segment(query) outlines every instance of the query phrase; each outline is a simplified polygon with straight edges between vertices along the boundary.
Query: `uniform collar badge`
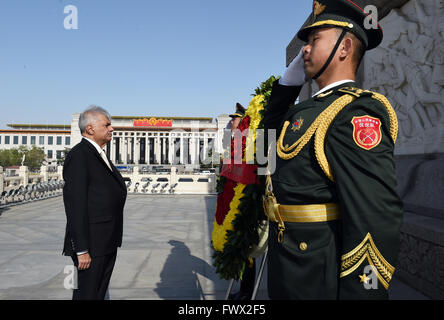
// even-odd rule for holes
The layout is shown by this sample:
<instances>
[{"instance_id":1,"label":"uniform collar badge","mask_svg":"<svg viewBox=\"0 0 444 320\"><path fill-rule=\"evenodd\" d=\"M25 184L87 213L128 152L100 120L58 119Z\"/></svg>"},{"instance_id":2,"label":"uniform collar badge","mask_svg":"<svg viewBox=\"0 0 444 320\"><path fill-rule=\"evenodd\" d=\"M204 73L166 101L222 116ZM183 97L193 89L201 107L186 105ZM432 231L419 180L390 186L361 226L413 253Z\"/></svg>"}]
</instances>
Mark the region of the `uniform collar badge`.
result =
<instances>
[{"instance_id":1,"label":"uniform collar badge","mask_svg":"<svg viewBox=\"0 0 444 320\"><path fill-rule=\"evenodd\" d=\"M304 120L301 118L297 119L297 120L293 122L291 130L294 132L299 131L301 128L303 124Z\"/></svg>"},{"instance_id":2,"label":"uniform collar badge","mask_svg":"<svg viewBox=\"0 0 444 320\"><path fill-rule=\"evenodd\" d=\"M324 93L321 93L315 96L316 99L320 99L325 97L333 93L333 90L331 90Z\"/></svg>"}]
</instances>

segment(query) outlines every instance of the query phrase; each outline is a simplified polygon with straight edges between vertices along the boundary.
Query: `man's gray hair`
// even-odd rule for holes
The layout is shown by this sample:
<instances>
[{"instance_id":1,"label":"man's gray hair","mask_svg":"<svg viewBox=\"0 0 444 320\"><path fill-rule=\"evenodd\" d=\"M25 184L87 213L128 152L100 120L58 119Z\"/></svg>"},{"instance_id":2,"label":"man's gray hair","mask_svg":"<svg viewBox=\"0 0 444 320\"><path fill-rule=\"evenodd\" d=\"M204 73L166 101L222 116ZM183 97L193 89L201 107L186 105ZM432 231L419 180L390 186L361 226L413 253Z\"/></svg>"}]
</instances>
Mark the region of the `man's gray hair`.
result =
<instances>
[{"instance_id":1,"label":"man's gray hair","mask_svg":"<svg viewBox=\"0 0 444 320\"><path fill-rule=\"evenodd\" d=\"M80 131L82 134L86 131L86 126L94 122L96 119L97 114L101 114L107 117L109 121L111 121L111 117L109 113L106 110L99 106L95 105L90 105L85 111L80 114L79 121L79 125Z\"/></svg>"}]
</instances>

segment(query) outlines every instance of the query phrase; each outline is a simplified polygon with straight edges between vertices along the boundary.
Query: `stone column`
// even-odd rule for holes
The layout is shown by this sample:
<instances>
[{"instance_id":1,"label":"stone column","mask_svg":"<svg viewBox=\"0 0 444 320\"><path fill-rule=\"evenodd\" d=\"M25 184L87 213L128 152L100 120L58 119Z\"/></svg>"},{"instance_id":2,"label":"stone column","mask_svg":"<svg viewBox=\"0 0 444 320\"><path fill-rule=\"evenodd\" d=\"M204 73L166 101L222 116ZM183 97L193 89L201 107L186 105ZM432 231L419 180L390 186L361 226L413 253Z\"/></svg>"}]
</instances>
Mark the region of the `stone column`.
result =
<instances>
[{"instance_id":1,"label":"stone column","mask_svg":"<svg viewBox=\"0 0 444 320\"><path fill-rule=\"evenodd\" d=\"M149 166L150 162L150 139L148 135L147 134L145 147L145 151L146 157L145 155L146 162Z\"/></svg>"},{"instance_id":2,"label":"stone column","mask_svg":"<svg viewBox=\"0 0 444 320\"><path fill-rule=\"evenodd\" d=\"M195 164L196 162L196 138L194 137L194 133L191 133L190 143L189 144L189 148L191 164Z\"/></svg>"},{"instance_id":3,"label":"stone column","mask_svg":"<svg viewBox=\"0 0 444 320\"><path fill-rule=\"evenodd\" d=\"M132 163L136 162L134 161L135 151L135 137L131 137L130 139L129 152L129 156L130 154L129 158L131 162Z\"/></svg>"},{"instance_id":4,"label":"stone column","mask_svg":"<svg viewBox=\"0 0 444 320\"><path fill-rule=\"evenodd\" d=\"M170 177L170 185L172 185L178 182L177 168L173 166L172 168L171 166Z\"/></svg>"},{"instance_id":5,"label":"stone column","mask_svg":"<svg viewBox=\"0 0 444 320\"><path fill-rule=\"evenodd\" d=\"M184 164L184 139L182 135L180 137L180 164Z\"/></svg>"},{"instance_id":6,"label":"stone column","mask_svg":"<svg viewBox=\"0 0 444 320\"><path fill-rule=\"evenodd\" d=\"M43 165L42 167L41 165L40 172L41 177L42 175L42 179L43 181L41 182L47 182L48 180L48 167Z\"/></svg>"},{"instance_id":7,"label":"stone column","mask_svg":"<svg viewBox=\"0 0 444 320\"><path fill-rule=\"evenodd\" d=\"M189 135L187 138L186 136L185 145L186 145L184 149L185 153L185 163L187 164L191 164L190 162L191 158L190 154L191 138Z\"/></svg>"},{"instance_id":8,"label":"stone column","mask_svg":"<svg viewBox=\"0 0 444 320\"><path fill-rule=\"evenodd\" d=\"M133 169L132 177L135 185L135 182L140 181L141 178L139 174L139 167L137 166L136 165ZM132 187L134 188L134 184Z\"/></svg>"},{"instance_id":9,"label":"stone column","mask_svg":"<svg viewBox=\"0 0 444 320\"><path fill-rule=\"evenodd\" d=\"M127 137L124 136L122 140L122 163L126 165L128 160L128 145Z\"/></svg>"},{"instance_id":10,"label":"stone column","mask_svg":"<svg viewBox=\"0 0 444 320\"><path fill-rule=\"evenodd\" d=\"M173 164L173 155L175 150L174 149L174 140L170 134L168 137L168 147L169 145L168 152L168 162L169 164Z\"/></svg>"},{"instance_id":11,"label":"stone column","mask_svg":"<svg viewBox=\"0 0 444 320\"><path fill-rule=\"evenodd\" d=\"M119 141L118 152L116 159L116 163L120 163L122 158L122 138L120 137L118 137ZM116 147L117 149L117 144Z\"/></svg>"},{"instance_id":12,"label":"stone column","mask_svg":"<svg viewBox=\"0 0 444 320\"><path fill-rule=\"evenodd\" d=\"M165 137L163 137L162 140L162 161L164 165L166 161L167 163L167 151L166 144L167 146L167 141Z\"/></svg>"},{"instance_id":13,"label":"stone column","mask_svg":"<svg viewBox=\"0 0 444 320\"><path fill-rule=\"evenodd\" d=\"M134 161L136 165L139 165L140 159L140 138L135 137L134 139L135 139L134 157Z\"/></svg>"},{"instance_id":14,"label":"stone column","mask_svg":"<svg viewBox=\"0 0 444 320\"><path fill-rule=\"evenodd\" d=\"M19 177L22 178L23 182L23 185L25 188L28 184L28 178L29 176L28 171L28 167L26 166L20 166L19 171Z\"/></svg>"},{"instance_id":15,"label":"stone column","mask_svg":"<svg viewBox=\"0 0 444 320\"><path fill-rule=\"evenodd\" d=\"M193 136L192 141L193 141L192 152L192 163L196 165L199 165L200 159L199 160L200 150L200 137L198 132L197 135L198 133L197 137Z\"/></svg>"},{"instance_id":16,"label":"stone column","mask_svg":"<svg viewBox=\"0 0 444 320\"><path fill-rule=\"evenodd\" d=\"M114 151L114 164L118 163L118 161L120 153L120 142L118 145L118 141L120 141L120 137L117 137L115 141L113 142L115 143L114 148L115 146ZM119 150L117 146L119 145Z\"/></svg>"},{"instance_id":17,"label":"stone column","mask_svg":"<svg viewBox=\"0 0 444 320\"><path fill-rule=\"evenodd\" d=\"M207 161L208 153L208 141L209 139L206 133L205 132L204 136L203 151L202 160L206 162L209 162Z\"/></svg>"},{"instance_id":18,"label":"stone column","mask_svg":"<svg viewBox=\"0 0 444 320\"><path fill-rule=\"evenodd\" d=\"M113 137L110 144L110 158L111 162L115 163L115 158L116 142L116 138Z\"/></svg>"},{"instance_id":19,"label":"stone column","mask_svg":"<svg viewBox=\"0 0 444 320\"><path fill-rule=\"evenodd\" d=\"M63 166L57 166L58 180L63 180Z\"/></svg>"},{"instance_id":20,"label":"stone column","mask_svg":"<svg viewBox=\"0 0 444 320\"><path fill-rule=\"evenodd\" d=\"M0 166L0 192L1 194L4 190L4 178L3 167Z\"/></svg>"},{"instance_id":21,"label":"stone column","mask_svg":"<svg viewBox=\"0 0 444 320\"><path fill-rule=\"evenodd\" d=\"M164 164L165 163L166 153L166 142L164 137L162 137L160 141L161 141L161 164Z\"/></svg>"},{"instance_id":22,"label":"stone column","mask_svg":"<svg viewBox=\"0 0 444 320\"><path fill-rule=\"evenodd\" d=\"M157 133L154 139L154 156L155 162L156 164L160 164L160 139L158 133Z\"/></svg>"},{"instance_id":23,"label":"stone column","mask_svg":"<svg viewBox=\"0 0 444 320\"><path fill-rule=\"evenodd\" d=\"M195 158L196 164L198 164L200 163L200 140L201 142L200 134L195 140L195 154L196 160Z\"/></svg>"},{"instance_id":24,"label":"stone column","mask_svg":"<svg viewBox=\"0 0 444 320\"><path fill-rule=\"evenodd\" d=\"M28 173L28 167L26 166L20 166L19 171L19 176L23 181L23 186L26 187L28 183L29 174Z\"/></svg>"},{"instance_id":25,"label":"stone column","mask_svg":"<svg viewBox=\"0 0 444 320\"><path fill-rule=\"evenodd\" d=\"M189 164L189 160L190 144L190 140L189 136L186 136L184 139L184 164Z\"/></svg>"}]
</instances>

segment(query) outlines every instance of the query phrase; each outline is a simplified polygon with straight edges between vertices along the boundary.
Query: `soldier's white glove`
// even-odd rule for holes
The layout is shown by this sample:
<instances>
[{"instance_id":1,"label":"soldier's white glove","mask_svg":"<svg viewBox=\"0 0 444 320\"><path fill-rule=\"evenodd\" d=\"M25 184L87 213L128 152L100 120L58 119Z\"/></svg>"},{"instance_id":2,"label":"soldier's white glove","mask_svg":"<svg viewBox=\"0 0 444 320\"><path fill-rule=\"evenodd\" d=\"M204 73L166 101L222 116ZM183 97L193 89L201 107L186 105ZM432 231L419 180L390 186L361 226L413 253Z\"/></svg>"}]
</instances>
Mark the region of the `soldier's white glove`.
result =
<instances>
[{"instance_id":1,"label":"soldier's white glove","mask_svg":"<svg viewBox=\"0 0 444 320\"><path fill-rule=\"evenodd\" d=\"M299 53L288 66L283 76L279 79L279 84L287 86L302 86L308 79L306 76L304 67L303 46Z\"/></svg>"}]
</instances>

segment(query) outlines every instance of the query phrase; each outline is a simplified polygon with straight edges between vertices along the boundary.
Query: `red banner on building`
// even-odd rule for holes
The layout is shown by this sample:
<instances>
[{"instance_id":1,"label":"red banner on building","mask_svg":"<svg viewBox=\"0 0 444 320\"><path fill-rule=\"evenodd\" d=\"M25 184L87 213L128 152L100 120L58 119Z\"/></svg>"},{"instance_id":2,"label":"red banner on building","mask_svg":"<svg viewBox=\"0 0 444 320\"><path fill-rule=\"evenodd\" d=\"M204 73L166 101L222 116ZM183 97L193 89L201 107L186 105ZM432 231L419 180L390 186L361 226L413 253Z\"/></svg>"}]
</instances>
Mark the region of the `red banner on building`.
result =
<instances>
[{"instance_id":1,"label":"red banner on building","mask_svg":"<svg viewBox=\"0 0 444 320\"><path fill-rule=\"evenodd\" d=\"M172 127L173 120L164 119L148 118L150 119L147 118L143 119L134 119L133 122L133 126L136 127Z\"/></svg>"}]
</instances>

